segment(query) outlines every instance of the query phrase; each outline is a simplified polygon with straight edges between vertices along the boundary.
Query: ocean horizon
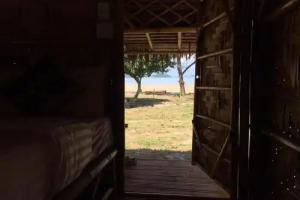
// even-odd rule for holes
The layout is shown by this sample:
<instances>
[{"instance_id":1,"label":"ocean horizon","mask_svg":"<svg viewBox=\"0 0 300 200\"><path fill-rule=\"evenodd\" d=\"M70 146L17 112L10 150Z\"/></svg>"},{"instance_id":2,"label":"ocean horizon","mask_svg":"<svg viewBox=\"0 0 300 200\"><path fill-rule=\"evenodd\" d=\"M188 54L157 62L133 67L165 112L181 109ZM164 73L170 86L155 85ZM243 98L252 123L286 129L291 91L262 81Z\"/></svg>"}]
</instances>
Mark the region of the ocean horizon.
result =
<instances>
[{"instance_id":1,"label":"ocean horizon","mask_svg":"<svg viewBox=\"0 0 300 200\"><path fill-rule=\"evenodd\" d=\"M142 85L169 85L178 84L179 78L177 77L147 77L142 79ZM135 80L134 79L130 77L126 77L125 80L125 85L135 85L137 84ZM194 85L194 77L188 76L189 77L184 77L185 84L188 85Z\"/></svg>"},{"instance_id":2,"label":"ocean horizon","mask_svg":"<svg viewBox=\"0 0 300 200\"><path fill-rule=\"evenodd\" d=\"M179 80L178 73L176 68L170 68L169 67L168 72L161 74L154 73L152 76L148 77L144 77L142 80L142 88L144 91L149 90L165 90L169 92L178 92L180 91L179 84ZM190 93L194 92L195 66L193 66L184 74L184 79L186 91ZM125 87L126 91L136 91L137 87L137 84L135 80L128 75L125 75ZM189 62L185 61L183 66L188 66Z\"/></svg>"}]
</instances>

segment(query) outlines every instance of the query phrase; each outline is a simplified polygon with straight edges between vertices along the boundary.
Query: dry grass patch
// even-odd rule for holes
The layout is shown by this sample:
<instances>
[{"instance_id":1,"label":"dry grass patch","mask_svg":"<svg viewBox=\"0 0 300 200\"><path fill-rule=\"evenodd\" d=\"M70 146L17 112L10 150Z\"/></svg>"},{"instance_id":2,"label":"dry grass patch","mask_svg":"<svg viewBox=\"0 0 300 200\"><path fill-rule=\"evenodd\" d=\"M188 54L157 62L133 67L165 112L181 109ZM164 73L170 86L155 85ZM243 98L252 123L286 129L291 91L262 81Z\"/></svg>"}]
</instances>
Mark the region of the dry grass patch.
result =
<instances>
[{"instance_id":1,"label":"dry grass patch","mask_svg":"<svg viewBox=\"0 0 300 200\"><path fill-rule=\"evenodd\" d=\"M183 97L175 96L177 95L152 96L141 95L139 99L135 102L131 101L127 102L127 107L125 111L126 115L126 123L130 125L126 130L126 149L129 150L140 150L139 149L181 152L190 152L192 147L192 123L191 123L193 112L193 95L188 95ZM150 104L152 100L154 104Z\"/></svg>"}]
</instances>

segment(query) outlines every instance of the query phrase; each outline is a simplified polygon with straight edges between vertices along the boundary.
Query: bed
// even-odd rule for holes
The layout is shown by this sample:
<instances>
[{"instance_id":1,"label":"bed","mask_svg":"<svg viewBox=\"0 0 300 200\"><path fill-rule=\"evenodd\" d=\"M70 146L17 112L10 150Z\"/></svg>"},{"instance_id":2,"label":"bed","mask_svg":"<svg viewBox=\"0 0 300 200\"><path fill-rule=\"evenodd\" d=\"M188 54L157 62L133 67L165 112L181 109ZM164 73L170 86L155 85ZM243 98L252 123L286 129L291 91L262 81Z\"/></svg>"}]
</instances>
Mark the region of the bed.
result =
<instances>
[{"instance_id":1,"label":"bed","mask_svg":"<svg viewBox=\"0 0 300 200\"><path fill-rule=\"evenodd\" d=\"M83 121L72 120L48 119L22 119L12 121L8 120L0 122L0 131L1 135L0 146L0 178L7 181L1 181L0 199L10 199L14 200L25 199L37 200L52 199L67 188L69 185L77 180L87 166L106 152L110 152L113 147L113 136L111 128L111 123L109 119L105 118L104 119ZM100 171L94 171L95 174Z\"/></svg>"}]
</instances>

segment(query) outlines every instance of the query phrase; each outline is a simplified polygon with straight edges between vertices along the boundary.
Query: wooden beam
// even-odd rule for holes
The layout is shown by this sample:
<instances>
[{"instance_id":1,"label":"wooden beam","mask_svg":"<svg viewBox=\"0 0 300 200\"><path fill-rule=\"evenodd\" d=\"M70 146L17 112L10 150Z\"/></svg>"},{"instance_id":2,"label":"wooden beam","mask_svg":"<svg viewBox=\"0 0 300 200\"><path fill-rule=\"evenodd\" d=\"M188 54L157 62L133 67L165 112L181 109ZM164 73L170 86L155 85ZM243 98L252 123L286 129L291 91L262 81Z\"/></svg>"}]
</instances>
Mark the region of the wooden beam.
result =
<instances>
[{"instance_id":1,"label":"wooden beam","mask_svg":"<svg viewBox=\"0 0 300 200\"><path fill-rule=\"evenodd\" d=\"M206 59L208 58L217 56L227 54L232 53L233 49L232 48L228 48L230 49L227 49L211 53L205 54L201 56L200 55L197 59L199 60Z\"/></svg>"},{"instance_id":2,"label":"wooden beam","mask_svg":"<svg viewBox=\"0 0 300 200\"><path fill-rule=\"evenodd\" d=\"M151 0L153 1L148 1L150 2L145 5L138 4L139 8L140 9L130 15L129 18L132 19L130 18L135 18L136 20L136 16L142 12L146 10L153 4L158 2L160 0ZM131 1L127 1L127 3L132 3Z\"/></svg>"},{"instance_id":3,"label":"wooden beam","mask_svg":"<svg viewBox=\"0 0 300 200\"><path fill-rule=\"evenodd\" d=\"M163 18L154 12L150 9L145 9L144 7L148 6L149 4L147 5L142 4L138 1L134 0L130 0L133 2L141 8L143 8L145 13L146 11L149 14L154 18L160 21L166 25L168 25L166 26L170 25L168 21L167 21ZM146 22L144 22L142 23L148 25L152 22L150 21ZM150 4L152 4L153 2L154 1L150 1ZM135 19L137 19L136 17Z\"/></svg>"},{"instance_id":4,"label":"wooden beam","mask_svg":"<svg viewBox=\"0 0 300 200\"><path fill-rule=\"evenodd\" d=\"M230 134L228 134L222 147L220 154L218 156L213 168L211 172L211 176L214 178L216 174L216 170L217 170L220 163L223 158L226 151L226 149L229 143L230 139Z\"/></svg>"},{"instance_id":5,"label":"wooden beam","mask_svg":"<svg viewBox=\"0 0 300 200\"><path fill-rule=\"evenodd\" d=\"M176 3L171 6L169 6L164 3L163 2L163 1L160 2L163 7L164 5L165 9L162 9L164 10L160 13L159 14L158 16L162 17L163 16L169 12L171 12L176 15L178 16L176 17L180 17L180 15L172 10L174 9L181 4L185 2L185 0L179 0L181 1L177 1ZM156 19L154 18L147 23L150 23L152 22Z\"/></svg>"},{"instance_id":6,"label":"wooden beam","mask_svg":"<svg viewBox=\"0 0 300 200\"><path fill-rule=\"evenodd\" d=\"M228 16L228 19L231 20L232 20L232 14L231 14L233 10L233 8L229 8L229 6L226 6L225 8L225 12L223 12L214 18L208 21L203 24L202 25L200 28L201 29L205 28L215 23L224 18ZM225 1L227 0L223 0L223 4L224 2Z\"/></svg>"},{"instance_id":7,"label":"wooden beam","mask_svg":"<svg viewBox=\"0 0 300 200\"><path fill-rule=\"evenodd\" d=\"M209 121L210 121L217 124L229 129L231 128L231 125L220 121L207 116L197 114L196 117L201 118L199 119L203 119Z\"/></svg>"},{"instance_id":8,"label":"wooden beam","mask_svg":"<svg viewBox=\"0 0 300 200\"><path fill-rule=\"evenodd\" d=\"M180 50L182 46L182 33L180 32L178 32L178 49Z\"/></svg>"},{"instance_id":9,"label":"wooden beam","mask_svg":"<svg viewBox=\"0 0 300 200\"><path fill-rule=\"evenodd\" d=\"M217 156L220 154L215 150L211 148L211 147L206 144L202 143L200 143L200 146L205 149L205 150L210 152L210 153L215 155L213 156ZM229 164L231 163L231 161L227 159L224 159L225 162Z\"/></svg>"},{"instance_id":10,"label":"wooden beam","mask_svg":"<svg viewBox=\"0 0 300 200\"><path fill-rule=\"evenodd\" d=\"M146 33L147 40L149 45L150 49L153 49L153 44L151 40L150 34L148 33Z\"/></svg>"},{"instance_id":11,"label":"wooden beam","mask_svg":"<svg viewBox=\"0 0 300 200\"><path fill-rule=\"evenodd\" d=\"M216 56L225 54L233 52L232 51L232 49L228 49L224 50L208 54L204 55L203 55L197 58L196 60L187 67L186 68L183 72L184 73L197 62L197 59L199 60L207 58Z\"/></svg>"},{"instance_id":12,"label":"wooden beam","mask_svg":"<svg viewBox=\"0 0 300 200\"><path fill-rule=\"evenodd\" d=\"M219 90L220 91L221 90L226 91L230 91L231 89L231 87L224 87L210 86L199 86L201 87L196 87L197 90Z\"/></svg>"},{"instance_id":13,"label":"wooden beam","mask_svg":"<svg viewBox=\"0 0 300 200\"><path fill-rule=\"evenodd\" d=\"M214 18L204 23L201 28L205 28L214 23L220 20L221 19L225 18L227 15L227 14L228 13L224 12Z\"/></svg>"},{"instance_id":14,"label":"wooden beam","mask_svg":"<svg viewBox=\"0 0 300 200\"><path fill-rule=\"evenodd\" d=\"M277 133L274 133L266 131L262 131L263 134L275 140L281 144L299 153L300 153L300 146L297 144L279 135L281 134Z\"/></svg>"},{"instance_id":15,"label":"wooden beam","mask_svg":"<svg viewBox=\"0 0 300 200\"><path fill-rule=\"evenodd\" d=\"M125 51L124 54L131 55L136 55L141 54L139 55L155 54L187 54L191 53L190 51L186 49L184 50L178 51L177 49L173 50L158 50L156 49L152 51L143 50L145 51L142 50L138 51L139 50L133 51ZM197 51L192 51L192 53L194 53Z\"/></svg>"},{"instance_id":16,"label":"wooden beam","mask_svg":"<svg viewBox=\"0 0 300 200\"><path fill-rule=\"evenodd\" d=\"M282 16L288 13L299 6L300 6L300 0L290 0L286 2L278 7L272 12L264 18L264 22L270 22L274 21L278 19Z\"/></svg>"},{"instance_id":17,"label":"wooden beam","mask_svg":"<svg viewBox=\"0 0 300 200\"><path fill-rule=\"evenodd\" d=\"M181 17L171 24L174 25L182 21L184 21L189 17L193 15L196 15L197 12L195 11L191 11L193 12L190 12L187 14ZM187 23L190 25L191 25L191 23Z\"/></svg>"},{"instance_id":18,"label":"wooden beam","mask_svg":"<svg viewBox=\"0 0 300 200\"><path fill-rule=\"evenodd\" d=\"M125 34L128 33L176 33L180 32L185 33L197 33L198 28L196 27L161 27L159 28L136 28L124 30Z\"/></svg>"}]
</instances>

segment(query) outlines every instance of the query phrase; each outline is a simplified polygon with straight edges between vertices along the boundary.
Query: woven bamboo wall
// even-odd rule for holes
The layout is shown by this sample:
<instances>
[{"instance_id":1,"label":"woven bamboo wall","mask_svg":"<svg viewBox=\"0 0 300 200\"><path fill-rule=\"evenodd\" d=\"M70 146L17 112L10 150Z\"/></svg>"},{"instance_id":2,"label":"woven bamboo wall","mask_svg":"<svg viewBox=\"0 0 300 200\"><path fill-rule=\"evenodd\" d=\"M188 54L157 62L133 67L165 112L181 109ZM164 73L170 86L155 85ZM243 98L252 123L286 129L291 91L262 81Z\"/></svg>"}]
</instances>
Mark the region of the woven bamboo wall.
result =
<instances>
[{"instance_id":1,"label":"woven bamboo wall","mask_svg":"<svg viewBox=\"0 0 300 200\"><path fill-rule=\"evenodd\" d=\"M216 166L216 161L219 157L227 137L230 133L231 115L231 89L232 58L232 54L226 54L212 57L199 61L198 66L200 69L199 75L200 79L197 82L196 86L199 87L196 94L196 113L210 118L214 120L203 119L201 117L196 120L196 126L198 130L199 138L200 142L199 159L200 164L206 169L208 169L208 173L222 183L226 188L230 188L231 180L231 153L230 144L227 144L225 150L219 163ZM228 17L226 16L206 27L200 32L199 49L199 56L220 51L225 49L232 48L232 28ZM204 23L213 19L225 11L224 5L220 2L216 3L216 1L205 1L203 10L204 10L202 21ZM210 171L216 167L215 172ZM206 89L202 88L204 87L209 87ZM221 124L227 124L225 126Z\"/></svg>"}]
</instances>

